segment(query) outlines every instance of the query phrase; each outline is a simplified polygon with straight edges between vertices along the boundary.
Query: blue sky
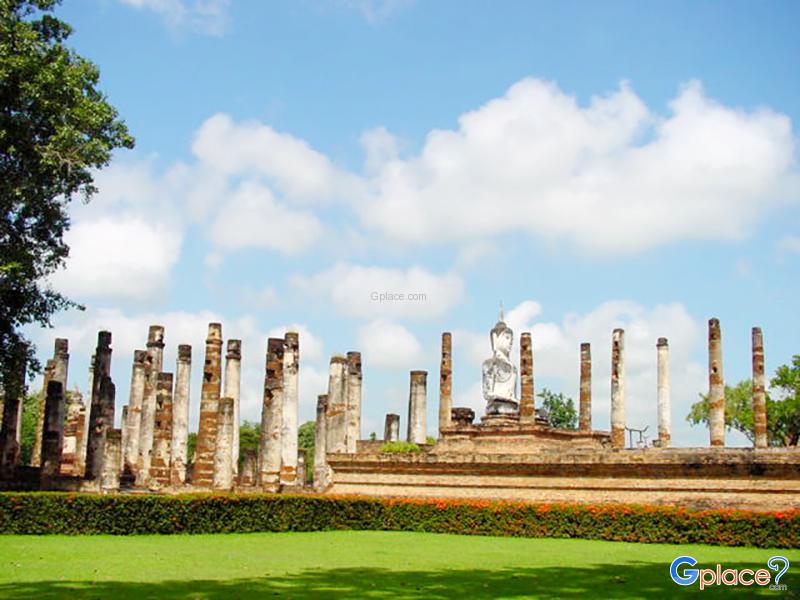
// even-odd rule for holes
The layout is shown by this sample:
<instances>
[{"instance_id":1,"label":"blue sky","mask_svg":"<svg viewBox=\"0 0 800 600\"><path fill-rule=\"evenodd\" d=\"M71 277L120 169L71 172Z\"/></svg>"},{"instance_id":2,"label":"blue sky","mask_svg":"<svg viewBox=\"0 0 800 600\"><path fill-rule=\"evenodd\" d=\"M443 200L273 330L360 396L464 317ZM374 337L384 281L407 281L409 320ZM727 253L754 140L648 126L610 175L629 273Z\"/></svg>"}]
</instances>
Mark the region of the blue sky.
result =
<instances>
[{"instance_id":1,"label":"blue sky","mask_svg":"<svg viewBox=\"0 0 800 600\"><path fill-rule=\"evenodd\" d=\"M192 418L196 422L205 323L220 319L225 337L243 338L242 417L258 419L265 338L296 327L301 335L301 420L312 419L315 396L324 392L329 355L357 348L365 357L364 435L382 431L383 414L398 411L405 427L409 369L429 370L429 431L435 432L438 395L438 344L441 331L453 331L455 403L483 410L478 384L480 361L489 355L488 335L502 300L515 333L533 331L537 389L545 386L577 398L579 342L591 341L594 355L594 426L607 430L611 330L621 325L627 331L627 424L655 431L655 341L668 336L672 347L673 437L678 445L706 445L707 432L684 423L688 407L707 386L706 323L714 315L722 322L726 379L732 383L750 376L750 326L763 327L769 373L799 352L800 184L797 153L800 87L797 3L732 2L507 2L499 3L393 0L314 0L259 2L212 0L84 0L64 2L57 14L74 26L73 47L100 65L101 86L137 138L137 150L122 152L97 178L101 193L88 205L72 204L71 260L52 282L88 307L86 312L59 315L55 329L33 332L45 357L56 334L71 338L71 381L84 390L89 356L98 328L112 330L118 408L127 401L132 350L143 346L149 322L166 326L167 366L174 364L177 343L193 343L195 364ZM381 292L426 293L424 302L376 302L370 295Z\"/></svg>"}]
</instances>

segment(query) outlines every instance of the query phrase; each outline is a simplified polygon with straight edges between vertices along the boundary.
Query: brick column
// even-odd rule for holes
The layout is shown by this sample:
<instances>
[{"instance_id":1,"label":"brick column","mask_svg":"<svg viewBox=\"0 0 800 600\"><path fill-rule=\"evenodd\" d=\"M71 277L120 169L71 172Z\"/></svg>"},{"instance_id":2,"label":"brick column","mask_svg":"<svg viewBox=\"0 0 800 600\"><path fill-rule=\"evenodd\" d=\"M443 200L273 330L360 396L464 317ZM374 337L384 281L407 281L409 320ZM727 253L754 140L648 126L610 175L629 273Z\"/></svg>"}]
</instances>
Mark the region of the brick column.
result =
<instances>
[{"instance_id":1,"label":"brick column","mask_svg":"<svg viewBox=\"0 0 800 600\"><path fill-rule=\"evenodd\" d=\"M439 431L452 426L452 418L451 414L452 406L452 337L450 332L445 332L442 334L441 345L440 380L439 409Z\"/></svg>"},{"instance_id":2,"label":"brick column","mask_svg":"<svg viewBox=\"0 0 800 600\"><path fill-rule=\"evenodd\" d=\"M283 396L281 446L281 466L280 481L282 485L297 485L298 427L298 386L299 364L299 338L297 332L287 332L285 336L283 363Z\"/></svg>"},{"instance_id":3,"label":"brick column","mask_svg":"<svg viewBox=\"0 0 800 600\"><path fill-rule=\"evenodd\" d=\"M173 416L173 375L169 373L158 373L156 384L156 405L152 457L150 465L148 486L155 489L161 489L170 485L170 469Z\"/></svg>"},{"instance_id":4,"label":"brick column","mask_svg":"<svg viewBox=\"0 0 800 600\"><path fill-rule=\"evenodd\" d=\"M347 352L346 378L345 383L346 420L346 453L357 453L357 443L360 438L362 398L362 370L361 353L356 351Z\"/></svg>"},{"instance_id":5,"label":"brick column","mask_svg":"<svg viewBox=\"0 0 800 600\"><path fill-rule=\"evenodd\" d=\"M335 355L330 359L328 389L327 429L326 427L328 453L343 453L347 451L346 436L347 410L345 398L345 373L347 361L342 355Z\"/></svg>"},{"instance_id":6,"label":"brick column","mask_svg":"<svg viewBox=\"0 0 800 600\"><path fill-rule=\"evenodd\" d=\"M120 468L122 460L121 435L121 429L108 429L103 447L103 465L100 480L100 484L101 490L108 492L113 491L118 491L120 483Z\"/></svg>"},{"instance_id":7,"label":"brick column","mask_svg":"<svg viewBox=\"0 0 800 600\"><path fill-rule=\"evenodd\" d=\"M258 485L268 491L277 491L280 486L282 413L283 403L283 388L284 340L279 338L269 338L267 348L264 390L262 407L261 426L258 467Z\"/></svg>"},{"instance_id":8,"label":"brick column","mask_svg":"<svg viewBox=\"0 0 800 600\"><path fill-rule=\"evenodd\" d=\"M612 336L611 394L611 440L613 448L625 448L625 407L624 384L624 329L614 329Z\"/></svg>"},{"instance_id":9,"label":"brick column","mask_svg":"<svg viewBox=\"0 0 800 600\"><path fill-rule=\"evenodd\" d=\"M232 452L234 421L234 399L229 397L222 397L219 402L216 445L215 452L213 488L219 490L230 490L233 486L233 466L231 458Z\"/></svg>"},{"instance_id":10,"label":"brick column","mask_svg":"<svg viewBox=\"0 0 800 600\"><path fill-rule=\"evenodd\" d=\"M580 350L580 385L579 408L579 429L582 431L592 431L592 376L591 347L589 343L581 343Z\"/></svg>"},{"instance_id":11,"label":"brick column","mask_svg":"<svg viewBox=\"0 0 800 600\"><path fill-rule=\"evenodd\" d=\"M384 441L387 442L399 441L400 415L390 413L385 416Z\"/></svg>"},{"instance_id":12,"label":"brick column","mask_svg":"<svg viewBox=\"0 0 800 600\"><path fill-rule=\"evenodd\" d=\"M710 446L715 447L723 447L725 443L725 398L721 342L721 333L719 321L713 317L709 322L709 416Z\"/></svg>"},{"instance_id":13,"label":"brick column","mask_svg":"<svg viewBox=\"0 0 800 600\"><path fill-rule=\"evenodd\" d=\"M178 355L176 363L175 384L175 389L173 397L173 424L171 448L171 470L170 481L173 486L181 485L186 482L188 431L190 400L191 353L192 349L190 345L183 344L178 346Z\"/></svg>"},{"instance_id":14,"label":"brick column","mask_svg":"<svg viewBox=\"0 0 800 600\"><path fill-rule=\"evenodd\" d=\"M321 491L328 487L328 476L327 453L326 449L327 433L326 429L327 419L328 398L327 395L319 395L316 408L315 435L314 462L314 490Z\"/></svg>"},{"instance_id":15,"label":"brick column","mask_svg":"<svg viewBox=\"0 0 800 600\"><path fill-rule=\"evenodd\" d=\"M40 396L37 400L37 407L38 411L34 441L31 453L30 465L34 467L41 467L43 439L44 435L44 422L46 411L45 407L47 394L48 384L52 380L55 369L55 359L48 359L45 364L43 376L43 384Z\"/></svg>"},{"instance_id":16,"label":"brick column","mask_svg":"<svg viewBox=\"0 0 800 600\"><path fill-rule=\"evenodd\" d=\"M133 361L127 417L125 424L127 431L123 445L123 472L135 475L139 459L139 448L141 432L142 410L144 394L146 371L145 367L147 351L135 350Z\"/></svg>"},{"instance_id":17,"label":"brick column","mask_svg":"<svg viewBox=\"0 0 800 600\"><path fill-rule=\"evenodd\" d=\"M232 339L227 341L227 348L223 396L233 399L234 403L233 408L233 427L231 447L231 455L232 469L234 480L238 472L239 455L240 453L239 431L240 423L240 391L241 369L241 340Z\"/></svg>"},{"instance_id":18,"label":"brick column","mask_svg":"<svg viewBox=\"0 0 800 600\"><path fill-rule=\"evenodd\" d=\"M669 447L671 444L671 419L670 394L669 351L668 340L662 337L657 340L657 395L658 417L658 439L660 447Z\"/></svg>"},{"instance_id":19,"label":"brick column","mask_svg":"<svg viewBox=\"0 0 800 600\"><path fill-rule=\"evenodd\" d=\"M54 478L60 474L60 465L63 446L63 426L65 405L63 387L61 382L54 378L49 381L47 391L43 429L42 465L42 476L46 478Z\"/></svg>"},{"instance_id":20,"label":"brick column","mask_svg":"<svg viewBox=\"0 0 800 600\"><path fill-rule=\"evenodd\" d=\"M222 330L221 323L210 323L208 330L208 336L206 342L203 382L201 391L200 420L192 474L192 484L197 487L211 488L213 484L214 459L217 432L218 410L221 387L221 362Z\"/></svg>"},{"instance_id":21,"label":"brick column","mask_svg":"<svg viewBox=\"0 0 800 600\"><path fill-rule=\"evenodd\" d=\"M156 415L156 391L158 374L162 372L163 365L164 327L157 325L151 325L148 330L147 355L145 362L145 383L141 418L139 455L136 484L144 487L149 484Z\"/></svg>"},{"instance_id":22,"label":"brick column","mask_svg":"<svg viewBox=\"0 0 800 600\"><path fill-rule=\"evenodd\" d=\"M88 449L88 442L90 427L91 406L92 398L92 391L94 387L94 365L96 357L93 353L88 369L87 393L85 402L84 421L78 447L77 466L78 476L84 477L86 470L86 460Z\"/></svg>"},{"instance_id":23,"label":"brick column","mask_svg":"<svg viewBox=\"0 0 800 600\"><path fill-rule=\"evenodd\" d=\"M409 442L420 444L426 444L426 400L427 372L418 370L410 372L410 382L407 439Z\"/></svg>"},{"instance_id":24,"label":"brick column","mask_svg":"<svg viewBox=\"0 0 800 600\"><path fill-rule=\"evenodd\" d=\"M754 418L754 446L759 449L768 447L767 422L764 364L764 352L762 330L758 327L752 327L752 407Z\"/></svg>"},{"instance_id":25,"label":"brick column","mask_svg":"<svg viewBox=\"0 0 800 600\"><path fill-rule=\"evenodd\" d=\"M113 429L115 409L115 387L110 377L111 349L111 332L101 331L98 335L98 340L95 354L93 384L86 461L86 471L85 478L94 480L100 478L103 468L104 448L107 430Z\"/></svg>"},{"instance_id":26,"label":"brick column","mask_svg":"<svg viewBox=\"0 0 800 600\"><path fill-rule=\"evenodd\" d=\"M85 416L85 410L80 393L75 391L70 394L66 404L66 414L63 433L63 442L60 473L64 476L75 476L79 475L78 466L78 454Z\"/></svg>"},{"instance_id":27,"label":"brick column","mask_svg":"<svg viewBox=\"0 0 800 600\"><path fill-rule=\"evenodd\" d=\"M521 334L520 343L520 380L521 384L520 395L520 403L519 407L521 424L535 424L535 407L534 386L532 338L528 331Z\"/></svg>"}]
</instances>

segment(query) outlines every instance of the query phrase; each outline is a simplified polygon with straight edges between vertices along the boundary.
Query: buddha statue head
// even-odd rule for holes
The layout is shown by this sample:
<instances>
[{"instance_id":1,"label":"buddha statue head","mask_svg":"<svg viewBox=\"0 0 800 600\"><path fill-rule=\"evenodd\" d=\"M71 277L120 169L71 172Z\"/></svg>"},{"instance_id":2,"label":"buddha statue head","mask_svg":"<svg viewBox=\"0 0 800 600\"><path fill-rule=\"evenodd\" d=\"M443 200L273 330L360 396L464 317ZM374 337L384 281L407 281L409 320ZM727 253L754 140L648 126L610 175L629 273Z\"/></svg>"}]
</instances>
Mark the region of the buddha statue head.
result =
<instances>
[{"instance_id":1,"label":"buddha statue head","mask_svg":"<svg viewBox=\"0 0 800 600\"><path fill-rule=\"evenodd\" d=\"M498 321L492 329L490 333L490 337L492 349L496 357L498 354L508 360L512 349L513 341L513 332L509 326L504 322L502 310Z\"/></svg>"}]
</instances>

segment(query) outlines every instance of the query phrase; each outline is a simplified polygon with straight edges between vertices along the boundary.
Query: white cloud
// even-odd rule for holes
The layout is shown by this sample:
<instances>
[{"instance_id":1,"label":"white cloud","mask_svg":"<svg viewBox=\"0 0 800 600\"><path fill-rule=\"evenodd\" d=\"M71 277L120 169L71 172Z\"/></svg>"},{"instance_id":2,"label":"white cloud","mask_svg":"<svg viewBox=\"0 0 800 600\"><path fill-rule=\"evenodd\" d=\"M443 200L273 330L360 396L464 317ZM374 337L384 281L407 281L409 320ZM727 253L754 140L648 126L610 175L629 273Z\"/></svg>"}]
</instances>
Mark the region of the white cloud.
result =
<instances>
[{"instance_id":1,"label":"white cloud","mask_svg":"<svg viewBox=\"0 0 800 600\"><path fill-rule=\"evenodd\" d=\"M270 329L264 338L262 347L266 348L266 341L268 337L284 337L286 332L293 331L298 333L301 360L318 361L324 359L323 344L321 340L311 332L307 325L296 323L277 326Z\"/></svg>"},{"instance_id":2,"label":"white cloud","mask_svg":"<svg viewBox=\"0 0 800 600\"><path fill-rule=\"evenodd\" d=\"M421 345L414 335L407 329L401 325L387 320L377 319L361 327L358 332L358 346L361 350L364 364L373 367L393 369L410 368L417 367L425 361Z\"/></svg>"},{"instance_id":3,"label":"white cloud","mask_svg":"<svg viewBox=\"0 0 800 600\"><path fill-rule=\"evenodd\" d=\"M297 254L307 249L315 242L322 232L322 226L316 216L309 212L291 211L277 202L268 188L253 182L244 182L239 188L219 209L217 216L210 229L210 236L213 243L221 248L232 250L249 247L267 248L289 255Z\"/></svg>"},{"instance_id":4,"label":"white cloud","mask_svg":"<svg viewBox=\"0 0 800 600\"><path fill-rule=\"evenodd\" d=\"M800 253L800 236L785 236L777 241L776 244L777 249L785 252L789 252Z\"/></svg>"},{"instance_id":5,"label":"white cloud","mask_svg":"<svg viewBox=\"0 0 800 600\"><path fill-rule=\"evenodd\" d=\"M292 285L310 297L329 299L337 310L344 314L367 318L392 318L409 317L426 318L439 316L458 303L463 294L463 281L457 274L451 273L436 275L420 267L411 267L405 270L379 267L370 267L344 263L340 263L330 269L309 277L297 275L291 279Z\"/></svg>"},{"instance_id":6,"label":"white cloud","mask_svg":"<svg viewBox=\"0 0 800 600\"><path fill-rule=\"evenodd\" d=\"M168 286L170 274L179 257L181 244L181 234L160 224L147 222L137 217L127 217L113 218L103 217L97 220L78 222L64 235L65 242L70 246L70 254L65 269L53 274L52 281L55 288L69 296L80 298L88 296L116 299L122 301L140 301L154 299Z\"/></svg>"},{"instance_id":7,"label":"white cloud","mask_svg":"<svg viewBox=\"0 0 800 600\"><path fill-rule=\"evenodd\" d=\"M370 183L375 194L359 207L366 225L396 240L415 244L467 240L518 231L550 240L561 241L587 251L611 253L632 252L684 239L736 239L748 234L760 216L798 194L798 175L793 159L795 147L789 117L764 109L749 112L724 106L708 98L696 81L685 86L670 104L671 114L663 118L653 113L626 83L608 96L595 97L584 107L553 84L530 78L514 84L505 95L460 116L458 130L432 130L418 156L385 161Z\"/></svg>"},{"instance_id":8,"label":"white cloud","mask_svg":"<svg viewBox=\"0 0 800 600\"><path fill-rule=\"evenodd\" d=\"M266 178L279 194L290 201L317 203L333 199L349 198L360 191L359 178L336 168L325 155L315 150L305 141L288 134L277 132L272 127L253 121L237 123L226 114L218 113L205 121L196 133L192 149L195 156L207 167L229 176L243 175Z\"/></svg>"},{"instance_id":9,"label":"white cloud","mask_svg":"<svg viewBox=\"0 0 800 600\"><path fill-rule=\"evenodd\" d=\"M397 12L405 8L414 4L414 0L339 0L340 3L349 8L359 11L365 20L369 23L373 25L384 21Z\"/></svg>"},{"instance_id":10,"label":"white cloud","mask_svg":"<svg viewBox=\"0 0 800 600\"><path fill-rule=\"evenodd\" d=\"M119 0L124 4L140 10L149 10L159 15L167 25L173 28L187 26L196 31L212 35L222 35L226 30L228 23L228 11L229 0Z\"/></svg>"}]
</instances>

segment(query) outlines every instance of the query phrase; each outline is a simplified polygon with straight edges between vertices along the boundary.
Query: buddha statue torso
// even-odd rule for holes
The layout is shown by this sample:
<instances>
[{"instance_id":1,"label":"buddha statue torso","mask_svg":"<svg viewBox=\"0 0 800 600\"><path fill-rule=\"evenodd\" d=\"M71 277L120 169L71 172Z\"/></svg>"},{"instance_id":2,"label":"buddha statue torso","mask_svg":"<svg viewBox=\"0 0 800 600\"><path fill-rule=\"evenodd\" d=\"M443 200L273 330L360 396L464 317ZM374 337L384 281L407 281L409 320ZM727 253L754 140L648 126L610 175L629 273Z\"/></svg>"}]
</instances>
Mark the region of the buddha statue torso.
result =
<instances>
[{"instance_id":1,"label":"buddha statue torso","mask_svg":"<svg viewBox=\"0 0 800 600\"><path fill-rule=\"evenodd\" d=\"M487 414L516 414L518 410L516 391L517 371L510 358L513 341L513 332L502 319L502 312L501 317L490 333L493 353L492 357L484 361L482 369L482 382L483 396L487 403Z\"/></svg>"}]
</instances>

